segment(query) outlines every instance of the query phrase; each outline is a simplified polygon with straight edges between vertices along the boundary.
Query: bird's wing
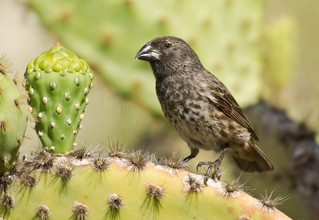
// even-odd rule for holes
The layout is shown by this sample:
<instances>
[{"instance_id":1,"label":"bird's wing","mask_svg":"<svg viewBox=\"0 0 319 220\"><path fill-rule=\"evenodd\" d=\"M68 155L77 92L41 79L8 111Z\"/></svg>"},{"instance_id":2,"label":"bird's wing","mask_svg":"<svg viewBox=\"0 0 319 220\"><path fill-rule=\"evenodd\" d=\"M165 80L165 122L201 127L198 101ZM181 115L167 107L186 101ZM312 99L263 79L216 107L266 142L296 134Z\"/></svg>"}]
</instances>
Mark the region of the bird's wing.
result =
<instances>
[{"instance_id":1,"label":"bird's wing","mask_svg":"<svg viewBox=\"0 0 319 220\"><path fill-rule=\"evenodd\" d=\"M220 90L215 92L211 95L213 95L214 99L212 99L208 98L209 102L210 102L215 106L218 108L226 115L237 122L249 131L255 140L259 140L255 132L251 123L240 107L236 101L227 89L223 89L219 87L217 90Z\"/></svg>"}]
</instances>

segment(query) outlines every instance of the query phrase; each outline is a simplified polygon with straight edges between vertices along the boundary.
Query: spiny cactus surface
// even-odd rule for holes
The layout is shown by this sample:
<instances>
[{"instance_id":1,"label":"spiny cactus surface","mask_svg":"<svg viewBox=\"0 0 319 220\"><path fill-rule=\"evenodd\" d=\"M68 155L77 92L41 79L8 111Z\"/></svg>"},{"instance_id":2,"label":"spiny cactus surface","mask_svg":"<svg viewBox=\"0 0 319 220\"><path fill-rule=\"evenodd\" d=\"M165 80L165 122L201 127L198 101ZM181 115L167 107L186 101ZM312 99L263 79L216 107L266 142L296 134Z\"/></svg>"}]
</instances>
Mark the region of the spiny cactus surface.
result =
<instances>
[{"instance_id":1,"label":"spiny cactus surface","mask_svg":"<svg viewBox=\"0 0 319 220\"><path fill-rule=\"evenodd\" d=\"M36 10L44 24L57 33L64 43L75 50L85 58L102 74L106 82L119 93L143 105L157 115L162 114L161 110L155 95L154 84L154 78L146 64L139 63L134 60L135 54L142 45L153 38L166 35L172 35L183 38L194 48L206 68L218 76L229 88L241 105L247 105L253 103L258 99L264 88L261 89L263 64L262 46L264 42L260 41L265 24L264 17L264 0L202 0L198 1L184 0L166 0L160 1L152 0L84 1L80 2L72 0L68 1L31 0L31 6ZM278 35L271 39L271 45L291 44L290 38L282 39L281 31L286 29L278 29ZM276 55L281 56L281 50L276 50ZM267 61L273 62L275 60L267 57ZM267 73L274 69L266 69ZM272 66L272 63L267 63L267 66Z\"/></svg>"},{"instance_id":2,"label":"spiny cactus surface","mask_svg":"<svg viewBox=\"0 0 319 220\"><path fill-rule=\"evenodd\" d=\"M8 170L13 163L16 159L18 151L24 137L25 132L27 123L26 113L24 112L23 103L25 101L26 97L22 90L20 91L17 85L20 83L18 79L11 80L8 74L8 65L5 57L3 55L0 59L0 176L7 170Z\"/></svg>"},{"instance_id":3,"label":"spiny cactus surface","mask_svg":"<svg viewBox=\"0 0 319 220\"><path fill-rule=\"evenodd\" d=\"M81 126L80 123L84 116L84 110L89 101L87 96L92 86L93 74L87 63L68 50L63 47L58 43L56 46L45 52L28 64L25 75L27 83L26 88L29 94L29 110L36 119L36 130L44 147L48 147L55 152L62 153L72 149L77 134Z\"/></svg>"},{"instance_id":4,"label":"spiny cactus surface","mask_svg":"<svg viewBox=\"0 0 319 220\"><path fill-rule=\"evenodd\" d=\"M239 189L220 182L209 180L207 185L203 185L203 176L192 174L185 171L168 167L171 163L164 162L160 165L150 162L148 157L140 153L120 154L93 152L89 153L85 150L81 149L62 155L56 155L43 151L31 157L18 162L14 170L2 178L2 194L0 216L8 220L15 219L92 219L96 220L103 219L206 219L290 219L275 208L267 206L263 202L253 198Z\"/></svg>"}]
</instances>

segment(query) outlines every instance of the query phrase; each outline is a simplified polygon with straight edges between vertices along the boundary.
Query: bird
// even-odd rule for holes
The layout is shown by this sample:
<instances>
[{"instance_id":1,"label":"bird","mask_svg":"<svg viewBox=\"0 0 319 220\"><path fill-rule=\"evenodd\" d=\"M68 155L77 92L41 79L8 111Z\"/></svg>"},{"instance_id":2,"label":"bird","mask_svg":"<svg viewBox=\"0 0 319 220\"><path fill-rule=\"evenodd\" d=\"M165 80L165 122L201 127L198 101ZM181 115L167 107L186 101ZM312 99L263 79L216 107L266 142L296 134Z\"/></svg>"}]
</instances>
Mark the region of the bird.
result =
<instances>
[{"instance_id":1,"label":"bird","mask_svg":"<svg viewBox=\"0 0 319 220\"><path fill-rule=\"evenodd\" d=\"M258 139L255 131L250 121L225 85L214 75L205 69L197 55L190 45L180 38L172 36L164 36L155 38L145 44L138 52L135 57L136 59L149 62L156 80L156 93L163 112L169 123L175 130L180 137L186 142L190 149L190 155L183 159L186 162L196 157L200 149L209 150L213 150L220 153L219 157L214 161L202 161L197 164L197 170L204 165L208 167L205 173L204 179L205 185L213 168L215 169L211 177L221 179L218 175L221 163L225 155L230 155L241 170L247 172L262 172L274 170L273 164L255 143Z\"/></svg>"}]
</instances>

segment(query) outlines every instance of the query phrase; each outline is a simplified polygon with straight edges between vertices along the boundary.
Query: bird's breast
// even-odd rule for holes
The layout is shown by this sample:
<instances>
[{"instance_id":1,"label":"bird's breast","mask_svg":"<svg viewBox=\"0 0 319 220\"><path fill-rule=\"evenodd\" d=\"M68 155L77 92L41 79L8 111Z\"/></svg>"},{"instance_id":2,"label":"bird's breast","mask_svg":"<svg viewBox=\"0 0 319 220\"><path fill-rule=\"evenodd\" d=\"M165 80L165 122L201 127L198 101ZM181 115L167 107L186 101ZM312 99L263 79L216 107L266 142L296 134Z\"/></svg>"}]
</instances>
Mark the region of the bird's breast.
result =
<instances>
[{"instance_id":1,"label":"bird's breast","mask_svg":"<svg viewBox=\"0 0 319 220\"><path fill-rule=\"evenodd\" d=\"M200 88L196 87L193 83L185 81L181 83L177 81L164 80L156 83L156 87L157 95L163 111L170 124L174 127L178 134L186 141L191 140L199 143L203 142L203 146L208 142L212 143L212 139L215 137L214 132L218 130L218 121L211 117L215 107L210 104L201 92ZM211 140L204 140L203 137L207 137Z\"/></svg>"},{"instance_id":2,"label":"bird's breast","mask_svg":"<svg viewBox=\"0 0 319 220\"><path fill-rule=\"evenodd\" d=\"M169 78L167 78L156 82L156 89L157 95L163 111L165 115L169 120L175 118L180 118L182 119L188 115L193 113L191 109L193 105L194 107L196 98L198 98L198 95L195 89L192 89L187 81L182 79L177 80L173 80ZM198 115L198 112L194 111L195 115Z\"/></svg>"}]
</instances>

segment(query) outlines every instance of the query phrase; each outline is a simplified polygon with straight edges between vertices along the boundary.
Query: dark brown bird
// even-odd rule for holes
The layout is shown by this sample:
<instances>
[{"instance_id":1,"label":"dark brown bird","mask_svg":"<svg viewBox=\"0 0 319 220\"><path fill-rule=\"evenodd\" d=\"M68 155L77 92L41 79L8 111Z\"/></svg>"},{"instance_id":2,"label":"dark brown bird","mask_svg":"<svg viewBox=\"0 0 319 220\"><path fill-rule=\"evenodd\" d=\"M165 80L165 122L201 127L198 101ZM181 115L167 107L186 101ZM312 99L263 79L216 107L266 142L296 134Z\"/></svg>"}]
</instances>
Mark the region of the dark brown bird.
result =
<instances>
[{"instance_id":1,"label":"dark brown bird","mask_svg":"<svg viewBox=\"0 0 319 220\"><path fill-rule=\"evenodd\" d=\"M209 165L205 177L205 183L212 168L214 168L214 175L218 170L221 162L227 151L232 157L241 170L249 172L260 172L273 170L274 166L262 151L255 145L254 140L259 140L252 125L225 85L212 74L204 68L197 55L189 45L184 40L174 37L160 37L152 40L144 45L136 55L136 59L149 61L156 79L156 92L163 111L170 124L174 127L179 136L187 143L191 150L191 154L183 160L187 161L197 156L200 149L220 151L222 153L217 160L213 162L201 162L196 166Z\"/></svg>"}]
</instances>

